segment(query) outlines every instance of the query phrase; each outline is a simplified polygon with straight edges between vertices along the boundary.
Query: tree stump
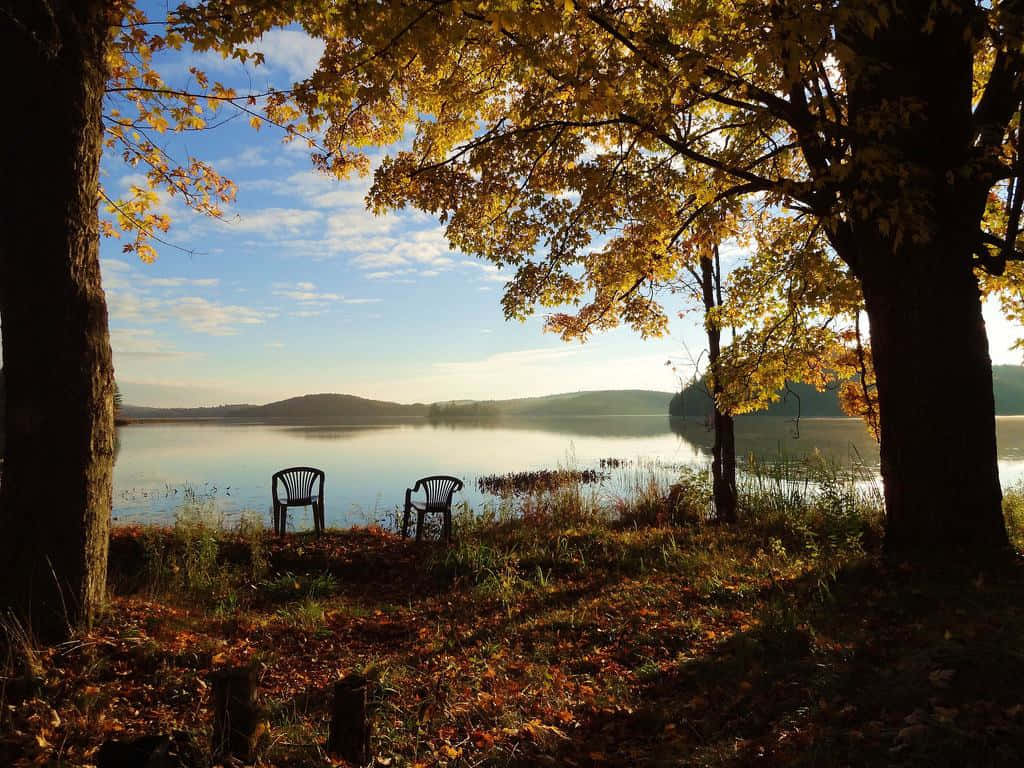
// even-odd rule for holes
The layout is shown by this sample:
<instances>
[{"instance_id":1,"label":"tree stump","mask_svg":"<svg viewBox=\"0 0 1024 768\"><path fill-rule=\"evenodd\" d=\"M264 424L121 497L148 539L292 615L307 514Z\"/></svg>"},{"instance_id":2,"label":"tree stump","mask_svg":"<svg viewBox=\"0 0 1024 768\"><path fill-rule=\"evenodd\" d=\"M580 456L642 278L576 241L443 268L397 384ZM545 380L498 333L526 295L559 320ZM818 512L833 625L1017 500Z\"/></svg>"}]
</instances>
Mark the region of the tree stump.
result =
<instances>
[{"instance_id":1,"label":"tree stump","mask_svg":"<svg viewBox=\"0 0 1024 768\"><path fill-rule=\"evenodd\" d=\"M244 762L251 762L255 759L258 740L263 731L264 721L263 713L257 702L256 671L254 667L239 667L217 670L211 674L214 716L213 729L213 756L218 757L232 756Z\"/></svg>"},{"instance_id":2,"label":"tree stump","mask_svg":"<svg viewBox=\"0 0 1024 768\"><path fill-rule=\"evenodd\" d=\"M334 701L327 745L327 751L355 765L364 766L371 761L370 743L372 727L369 715L369 685L367 679L361 675L351 674L334 684Z\"/></svg>"}]
</instances>

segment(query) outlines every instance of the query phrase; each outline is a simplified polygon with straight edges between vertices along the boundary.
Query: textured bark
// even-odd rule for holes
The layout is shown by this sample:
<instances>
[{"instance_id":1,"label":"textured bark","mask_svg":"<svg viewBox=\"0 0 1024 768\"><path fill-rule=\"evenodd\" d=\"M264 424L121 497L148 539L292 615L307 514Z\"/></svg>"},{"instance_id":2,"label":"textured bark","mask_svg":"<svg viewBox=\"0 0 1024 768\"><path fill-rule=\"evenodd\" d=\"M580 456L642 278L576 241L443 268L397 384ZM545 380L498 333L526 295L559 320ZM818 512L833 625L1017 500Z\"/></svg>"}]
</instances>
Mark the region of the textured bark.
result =
<instances>
[{"instance_id":1,"label":"textured bark","mask_svg":"<svg viewBox=\"0 0 1024 768\"><path fill-rule=\"evenodd\" d=\"M977 283L962 254L935 243L931 249L904 248L900 253L903 269L887 268L881 280L869 272L864 283L879 401L881 465L887 513L886 548L896 559L935 560L984 566L992 555L1008 549L998 477L992 372ZM958 403L954 411L949 406L951 399Z\"/></svg>"},{"instance_id":2,"label":"textured bark","mask_svg":"<svg viewBox=\"0 0 1024 768\"><path fill-rule=\"evenodd\" d=\"M369 684L366 678L359 675L351 674L335 684L333 704L327 747L327 753L337 756L354 765L366 765L372 760L371 749L372 726L369 707Z\"/></svg>"},{"instance_id":3,"label":"textured bark","mask_svg":"<svg viewBox=\"0 0 1024 768\"><path fill-rule=\"evenodd\" d=\"M721 276L717 245L714 247L714 259L710 256L702 257L700 264L702 295L705 311L705 328L708 340L709 362L712 390L714 439L712 449L712 489L714 506L717 519L724 522L737 522L737 512L736 464L734 422L732 416L722 411L719 405L719 396L723 393L722 378L719 364L721 349L721 330L711 312L721 304Z\"/></svg>"},{"instance_id":4,"label":"textured bark","mask_svg":"<svg viewBox=\"0 0 1024 768\"><path fill-rule=\"evenodd\" d=\"M8 103L17 106L6 118L2 146L3 199L0 209L0 305L6 387L6 448L0 495L0 563L0 603L20 613L40 636L48 640L66 634L70 625L91 622L104 597L110 513L113 435L113 376L106 307L99 277L97 200L104 72L103 51L107 32L105 3L100 0L52 0L48 3L22 0L9 4L0 27L0 52L8 79Z\"/></svg>"},{"instance_id":5,"label":"textured bark","mask_svg":"<svg viewBox=\"0 0 1024 768\"><path fill-rule=\"evenodd\" d=\"M991 362L971 254L978 241L979 224L990 180L962 172L972 158L972 47L965 29L968 7L937 6L929 0L904 0L890 22L869 35L855 29L844 30L844 41L859 55L845 73L855 130L851 134L852 168L867 175L881 170L880 181L867 176L864 196L851 195L850 232L839 244L839 252L861 280L869 320L879 401L881 460L887 515L886 547L893 558L981 567L1008 549L998 476Z\"/></svg>"},{"instance_id":6,"label":"textured bark","mask_svg":"<svg viewBox=\"0 0 1024 768\"><path fill-rule=\"evenodd\" d=\"M255 762L261 735L265 731L266 715L258 703L257 676L255 667L239 667L217 670L211 674L212 687L213 719L212 751L215 758L233 757L246 763Z\"/></svg>"}]
</instances>

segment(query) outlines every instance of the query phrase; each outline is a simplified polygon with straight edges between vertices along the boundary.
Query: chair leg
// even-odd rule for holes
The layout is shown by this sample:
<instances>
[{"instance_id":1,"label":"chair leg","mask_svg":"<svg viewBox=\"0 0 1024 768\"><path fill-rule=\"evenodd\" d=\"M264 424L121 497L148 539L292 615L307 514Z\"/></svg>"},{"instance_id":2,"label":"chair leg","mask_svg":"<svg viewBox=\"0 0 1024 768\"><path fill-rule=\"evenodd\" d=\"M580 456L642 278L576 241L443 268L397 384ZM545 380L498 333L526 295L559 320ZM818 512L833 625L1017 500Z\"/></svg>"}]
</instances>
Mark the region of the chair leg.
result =
<instances>
[{"instance_id":1,"label":"chair leg","mask_svg":"<svg viewBox=\"0 0 1024 768\"><path fill-rule=\"evenodd\" d=\"M403 520L401 530L401 535L403 539L408 537L408 529L410 521L411 513L411 507L407 504L404 509Z\"/></svg>"},{"instance_id":2,"label":"chair leg","mask_svg":"<svg viewBox=\"0 0 1024 768\"><path fill-rule=\"evenodd\" d=\"M312 506L313 508L313 514L314 530L316 535L320 536L322 532L321 518L320 514L319 505L314 503Z\"/></svg>"},{"instance_id":3,"label":"chair leg","mask_svg":"<svg viewBox=\"0 0 1024 768\"><path fill-rule=\"evenodd\" d=\"M280 512L280 523L279 536L282 537L286 534L287 516L287 506L282 506Z\"/></svg>"},{"instance_id":4,"label":"chair leg","mask_svg":"<svg viewBox=\"0 0 1024 768\"><path fill-rule=\"evenodd\" d=\"M446 509L444 512L444 521L443 525L444 529L444 538L446 543L450 544L452 539L452 514L450 509Z\"/></svg>"},{"instance_id":5,"label":"chair leg","mask_svg":"<svg viewBox=\"0 0 1024 768\"><path fill-rule=\"evenodd\" d=\"M275 502L273 505L273 526L275 535L280 533L280 510L278 505Z\"/></svg>"},{"instance_id":6,"label":"chair leg","mask_svg":"<svg viewBox=\"0 0 1024 768\"><path fill-rule=\"evenodd\" d=\"M422 539L423 527L425 515L425 511L421 510L417 510L417 517L416 542L420 542Z\"/></svg>"}]
</instances>

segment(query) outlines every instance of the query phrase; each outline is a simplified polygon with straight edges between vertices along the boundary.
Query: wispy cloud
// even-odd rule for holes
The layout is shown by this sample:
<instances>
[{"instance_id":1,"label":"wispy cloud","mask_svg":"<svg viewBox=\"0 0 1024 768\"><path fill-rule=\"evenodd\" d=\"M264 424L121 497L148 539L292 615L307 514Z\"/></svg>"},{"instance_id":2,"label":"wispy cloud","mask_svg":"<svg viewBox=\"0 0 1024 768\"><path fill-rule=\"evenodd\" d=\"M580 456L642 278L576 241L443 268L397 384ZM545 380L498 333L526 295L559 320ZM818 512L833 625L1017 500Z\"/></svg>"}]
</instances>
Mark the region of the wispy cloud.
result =
<instances>
[{"instance_id":1,"label":"wispy cloud","mask_svg":"<svg viewBox=\"0 0 1024 768\"><path fill-rule=\"evenodd\" d=\"M219 278L202 278L166 277L160 277L158 278L139 278L142 284L153 287L168 287L168 288L189 286L200 287L216 287L219 283Z\"/></svg>"},{"instance_id":2,"label":"wispy cloud","mask_svg":"<svg viewBox=\"0 0 1024 768\"><path fill-rule=\"evenodd\" d=\"M460 266L480 272L478 279L482 282L493 282L506 283L513 279L511 275L500 270L496 265L486 262L468 259L465 259L460 262Z\"/></svg>"},{"instance_id":3,"label":"wispy cloud","mask_svg":"<svg viewBox=\"0 0 1024 768\"><path fill-rule=\"evenodd\" d=\"M172 343L158 337L155 331L151 329L125 328L111 330L110 334L111 344L115 358L172 358L181 357L185 354Z\"/></svg>"},{"instance_id":4,"label":"wispy cloud","mask_svg":"<svg viewBox=\"0 0 1024 768\"><path fill-rule=\"evenodd\" d=\"M433 367L441 373L464 376L485 375L490 376L512 369L543 367L574 356L579 352L579 347L564 347L531 349L497 353L478 360L447 362L434 362Z\"/></svg>"},{"instance_id":5,"label":"wispy cloud","mask_svg":"<svg viewBox=\"0 0 1024 768\"><path fill-rule=\"evenodd\" d=\"M276 283L273 294L299 303L320 305L332 302L338 301L342 298L338 293L318 291L314 283L308 282L300 282L293 285Z\"/></svg>"},{"instance_id":6,"label":"wispy cloud","mask_svg":"<svg viewBox=\"0 0 1024 768\"><path fill-rule=\"evenodd\" d=\"M240 326L262 325L269 319L276 317L276 313L239 305L222 304L199 297L182 297L174 300L169 309L182 326L192 332L217 336L229 336L238 334Z\"/></svg>"},{"instance_id":7,"label":"wispy cloud","mask_svg":"<svg viewBox=\"0 0 1024 768\"><path fill-rule=\"evenodd\" d=\"M238 233L254 233L278 238L282 233L294 235L309 231L321 221L322 215L319 211L306 209L269 207L240 213L234 218L219 222L221 229Z\"/></svg>"},{"instance_id":8,"label":"wispy cloud","mask_svg":"<svg viewBox=\"0 0 1024 768\"><path fill-rule=\"evenodd\" d=\"M401 254L390 253L374 253L359 255L350 260L350 264L361 269L378 269L392 267L404 267L409 263Z\"/></svg>"},{"instance_id":9,"label":"wispy cloud","mask_svg":"<svg viewBox=\"0 0 1024 768\"><path fill-rule=\"evenodd\" d=\"M267 166L270 162L263 148L259 146L251 146L243 148L235 154L224 156L214 162L214 167L223 172Z\"/></svg>"}]
</instances>

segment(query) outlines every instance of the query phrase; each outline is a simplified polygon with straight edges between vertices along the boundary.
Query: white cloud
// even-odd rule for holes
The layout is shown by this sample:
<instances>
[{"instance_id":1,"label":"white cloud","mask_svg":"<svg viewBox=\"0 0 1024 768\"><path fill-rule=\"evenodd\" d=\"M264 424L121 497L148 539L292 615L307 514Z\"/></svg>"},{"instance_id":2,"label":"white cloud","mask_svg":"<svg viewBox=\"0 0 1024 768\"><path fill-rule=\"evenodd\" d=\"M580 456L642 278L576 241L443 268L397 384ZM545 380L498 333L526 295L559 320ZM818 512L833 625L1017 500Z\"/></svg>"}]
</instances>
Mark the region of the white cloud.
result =
<instances>
[{"instance_id":1,"label":"white cloud","mask_svg":"<svg viewBox=\"0 0 1024 768\"><path fill-rule=\"evenodd\" d=\"M221 171L229 171L238 169L262 167L268 165L269 161L266 156L261 146L249 146L242 149L238 153L220 158L213 163L214 167Z\"/></svg>"},{"instance_id":2,"label":"white cloud","mask_svg":"<svg viewBox=\"0 0 1024 768\"><path fill-rule=\"evenodd\" d=\"M396 253L372 253L353 257L349 263L358 268L365 269L381 269L381 268L406 266L409 262L402 256Z\"/></svg>"},{"instance_id":3,"label":"white cloud","mask_svg":"<svg viewBox=\"0 0 1024 768\"><path fill-rule=\"evenodd\" d=\"M246 181L244 185L244 191L252 190L264 192L294 200L297 196L316 208L332 209L347 208L365 211L365 197L370 187L370 180L366 178L355 178L342 181L312 169L308 169L291 174L285 178L269 178Z\"/></svg>"},{"instance_id":4,"label":"white cloud","mask_svg":"<svg viewBox=\"0 0 1024 768\"><path fill-rule=\"evenodd\" d=\"M121 259L111 258L101 258L101 268L105 271L109 270L116 272L122 272L131 270L133 265L131 263Z\"/></svg>"},{"instance_id":5,"label":"white cloud","mask_svg":"<svg viewBox=\"0 0 1024 768\"><path fill-rule=\"evenodd\" d=\"M124 192L128 192L131 187L135 187L145 189L148 187L148 178L145 174L139 173L126 173L118 179L118 185Z\"/></svg>"},{"instance_id":6,"label":"white cloud","mask_svg":"<svg viewBox=\"0 0 1024 768\"><path fill-rule=\"evenodd\" d=\"M483 281L506 283L512 279L511 275L504 273L494 264L466 259L460 262L460 265L467 268L479 270L482 274L478 278Z\"/></svg>"},{"instance_id":7,"label":"white cloud","mask_svg":"<svg viewBox=\"0 0 1024 768\"><path fill-rule=\"evenodd\" d=\"M379 298L347 298L343 299L343 303L348 304L368 304L379 303L383 300Z\"/></svg>"},{"instance_id":8,"label":"white cloud","mask_svg":"<svg viewBox=\"0 0 1024 768\"><path fill-rule=\"evenodd\" d=\"M116 358L169 358L180 357L184 354L171 343L159 338L153 329L121 328L110 330L110 336L113 352Z\"/></svg>"},{"instance_id":9,"label":"white cloud","mask_svg":"<svg viewBox=\"0 0 1024 768\"><path fill-rule=\"evenodd\" d=\"M336 293L319 291L313 282L300 282L293 285L277 283L272 294L301 304L305 307L324 307L330 302L342 301L342 296Z\"/></svg>"},{"instance_id":10,"label":"white cloud","mask_svg":"<svg viewBox=\"0 0 1024 768\"><path fill-rule=\"evenodd\" d=\"M315 70L324 48L324 41L311 37L302 30L276 29L265 33L259 41L247 47L264 54L264 64L259 66L249 63L244 64L211 51L192 56L188 62L207 72L216 72L233 75L229 83L238 86L263 80L277 80L277 86L282 87L307 77ZM244 88L238 87L239 92L244 92Z\"/></svg>"},{"instance_id":11,"label":"white cloud","mask_svg":"<svg viewBox=\"0 0 1024 768\"><path fill-rule=\"evenodd\" d=\"M108 288L107 292L108 310L111 320L125 322L159 322L164 321L168 318L166 301L129 290L112 290Z\"/></svg>"},{"instance_id":12,"label":"white cloud","mask_svg":"<svg viewBox=\"0 0 1024 768\"><path fill-rule=\"evenodd\" d=\"M217 336L225 336L236 335L239 331L239 326L258 325L275 316L275 313L237 305L227 305L209 301L200 297L184 297L169 302L169 309L171 313L184 328L193 332Z\"/></svg>"},{"instance_id":13,"label":"white cloud","mask_svg":"<svg viewBox=\"0 0 1024 768\"><path fill-rule=\"evenodd\" d=\"M327 219L327 237L332 240L341 240L343 245L351 242L357 238L375 234L384 234L390 232L397 222L395 217L375 216L371 213L361 209L344 209L338 212L330 214Z\"/></svg>"},{"instance_id":14,"label":"white cloud","mask_svg":"<svg viewBox=\"0 0 1024 768\"><path fill-rule=\"evenodd\" d=\"M203 278L164 277L160 278L139 278L144 285L155 287L181 287L185 286L204 287L216 287L219 283L219 279L215 278Z\"/></svg>"},{"instance_id":15,"label":"white cloud","mask_svg":"<svg viewBox=\"0 0 1024 768\"><path fill-rule=\"evenodd\" d=\"M222 227L237 233L254 233L264 235L272 238L282 233L297 234L307 231L319 223L322 217L320 212L313 210L271 207L238 214L237 218L222 223Z\"/></svg>"},{"instance_id":16,"label":"white cloud","mask_svg":"<svg viewBox=\"0 0 1024 768\"><path fill-rule=\"evenodd\" d=\"M260 41L252 46L266 56L264 66L269 70L287 75L293 81L303 80L314 72L324 49L324 41L313 38L301 30L275 29L264 33Z\"/></svg>"},{"instance_id":17,"label":"white cloud","mask_svg":"<svg viewBox=\"0 0 1024 768\"><path fill-rule=\"evenodd\" d=\"M462 376L490 376L499 371L507 371L514 369L545 367L553 363L575 355L579 352L579 347L566 347L531 349L499 353L478 360L450 362L434 362L433 367L446 374Z\"/></svg>"}]
</instances>

